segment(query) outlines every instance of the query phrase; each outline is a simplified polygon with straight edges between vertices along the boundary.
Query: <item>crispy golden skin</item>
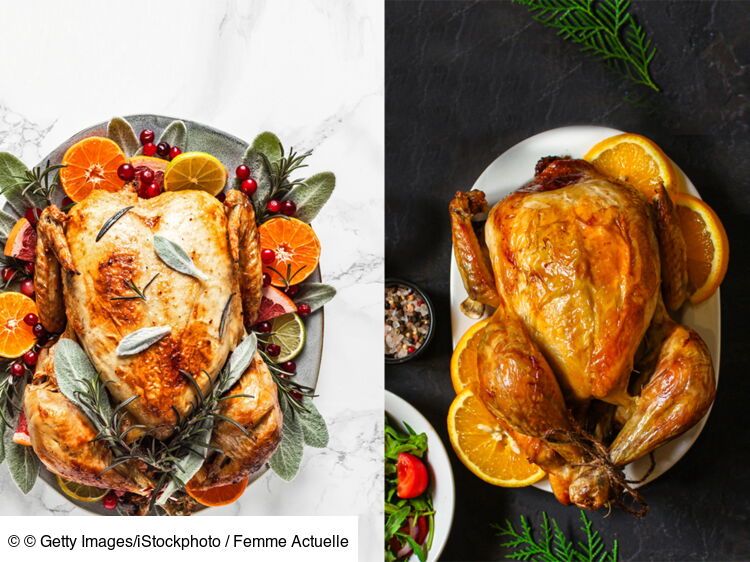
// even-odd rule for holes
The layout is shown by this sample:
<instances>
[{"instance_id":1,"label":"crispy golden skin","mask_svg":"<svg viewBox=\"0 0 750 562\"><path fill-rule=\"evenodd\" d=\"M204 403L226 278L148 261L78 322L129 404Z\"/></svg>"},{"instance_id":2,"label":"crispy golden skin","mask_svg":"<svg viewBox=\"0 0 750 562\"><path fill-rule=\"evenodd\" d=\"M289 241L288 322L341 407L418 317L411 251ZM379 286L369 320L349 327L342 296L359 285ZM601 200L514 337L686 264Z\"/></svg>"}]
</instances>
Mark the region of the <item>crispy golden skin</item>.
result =
<instances>
[{"instance_id":1,"label":"crispy golden skin","mask_svg":"<svg viewBox=\"0 0 750 562\"><path fill-rule=\"evenodd\" d=\"M205 489L216 486L233 484L258 471L270 458L280 443L283 419L281 409L279 405L276 386L266 365L257 352L253 360L245 373L229 392L228 396L246 394L253 398L243 397L224 401L220 413L237 422L248 430L249 435L245 435L237 426L225 421L219 421L215 427L211 444L221 449L222 453L214 453L207 460L191 482L191 486L197 489Z\"/></svg>"}]
</instances>

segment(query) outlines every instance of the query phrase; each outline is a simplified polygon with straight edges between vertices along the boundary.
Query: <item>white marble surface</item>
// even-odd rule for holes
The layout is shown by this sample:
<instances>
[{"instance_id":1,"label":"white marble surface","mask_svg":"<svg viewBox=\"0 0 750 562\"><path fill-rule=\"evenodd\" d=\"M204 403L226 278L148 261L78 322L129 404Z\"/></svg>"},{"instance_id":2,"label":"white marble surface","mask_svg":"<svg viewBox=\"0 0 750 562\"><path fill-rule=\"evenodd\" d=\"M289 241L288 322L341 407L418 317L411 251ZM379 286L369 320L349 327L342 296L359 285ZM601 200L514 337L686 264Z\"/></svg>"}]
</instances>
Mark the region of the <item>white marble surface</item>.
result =
<instances>
[{"instance_id":1,"label":"white marble surface","mask_svg":"<svg viewBox=\"0 0 750 562\"><path fill-rule=\"evenodd\" d=\"M268 473L234 505L209 511L225 514L360 514L360 552L379 559L382 526L382 442L383 372L380 351L380 304L383 274L383 9L381 0L303 0L113 2L56 0L5 3L0 45L0 150L10 151L32 165L71 134L114 115L153 113L201 121L250 141L259 131L272 130L299 148L315 148L310 169L335 171L338 189L314 224L323 246L321 263L324 279L338 287L339 295L326 309L325 342L317 405L330 424L331 442L325 450L306 449L300 475L289 484ZM0 470L0 515L83 514L40 481L26 497L20 494L3 466Z\"/></svg>"}]
</instances>

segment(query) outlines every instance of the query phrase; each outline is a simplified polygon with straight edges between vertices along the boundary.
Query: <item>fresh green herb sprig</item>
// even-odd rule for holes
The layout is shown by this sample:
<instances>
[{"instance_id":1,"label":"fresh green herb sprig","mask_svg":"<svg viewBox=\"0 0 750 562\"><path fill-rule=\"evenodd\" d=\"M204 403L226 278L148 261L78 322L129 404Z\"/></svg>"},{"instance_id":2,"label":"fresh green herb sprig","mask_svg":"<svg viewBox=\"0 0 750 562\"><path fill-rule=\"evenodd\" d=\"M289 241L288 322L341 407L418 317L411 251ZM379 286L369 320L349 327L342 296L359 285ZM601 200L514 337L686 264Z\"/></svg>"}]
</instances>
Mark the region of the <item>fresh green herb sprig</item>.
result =
<instances>
[{"instance_id":1,"label":"fresh green herb sprig","mask_svg":"<svg viewBox=\"0 0 750 562\"><path fill-rule=\"evenodd\" d=\"M291 377L295 376L295 373L291 373L284 370L264 351L259 350L260 355L266 364L278 389L286 399L291 407L297 411L308 411L303 402L303 397L313 398L317 396L314 392L313 388L295 382ZM261 341L263 341L263 337L270 334L263 334L258 332L256 334Z\"/></svg>"},{"instance_id":2,"label":"fresh green herb sprig","mask_svg":"<svg viewBox=\"0 0 750 562\"><path fill-rule=\"evenodd\" d=\"M24 174L19 176L13 176L18 181L7 189L16 189L20 188L19 194L25 197L33 196L45 200L48 204L52 205L52 196L59 185L59 170L66 166L60 164L50 166L49 159L43 167L39 166L30 170L26 170ZM50 178L54 171L54 175L52 179Z\"/></svg>"},{"instance_id":3,"label":"fresh green herb sprig","mask_svg":"<svg viewBox=\"0 0 750 562\"><path fill-rule=\"evenodd\" d=\"M415 498L407 499L399 498L396 493L398 484L397 471L397 462L399 453L408 453L421 458L427 453L427 437L425 433L418 434L409 426L404 423L408 433L404 432L392 425L386 415L385 422L385 500L384 511L386 519L385 524L385 562L394 562L397 558L391 547L391 540L396 539L400 544L408 543L421 562L425 561L434 537L434 510L430 493L426 492ZM401 531L410 518L414 518L414 524L419 517L427 517L428 533L424 544L420 545L407 533Z\"/></svg>"},{"instance_id":4,"label":"fresh green herb sprig","mask_svg":"<svg viewBox=\"0 0 750 562\"><path fill-rule=\"evenodd\" d=\"M20 401L22 396L25 383L24 377L14 377L9 370L11 362L4 362L0 369L0 437L1 439L5 427L13 429L13 420L21 410Z\"/></svg>"},{"instance_id":5,"label":"fresh green herb sprig","mask_svg":"<svg viewBox=\"0 0 750 562\"><path fill-rule=\"evenodd\" d=\"M144 301L147 301L146 291L153 282L157 277L158 277L159 273L158 271L145 286L141 289L136 285L132 279L128 279L125 283L127 287L135 293L134 295L122 296L114 297L110 298L111 301L124 300L131 300L140 299Z\"/></svg>"},{"instance_id":6,"label":"fresh green herb sprig","mask_svg":"<svg viewBox=\"0 0 750 562\"><path fill-rule=\"evenodd\" d=\"M498 535L510 537L508 541L500 545L515 551L505 557L513 560L530 560L548 562L616 562L618 558L618 541L614 540L611 550L606 550L605 545L598 531L594 530L593 525L584 512L580 510L581 528L586 538L585 542L575 541L564 534L555 520L542 511L542 532L539 538L535 538L530 524L526 518L521 515L520 522L520 529L516 530L513 524L507 519L503 525L495 525Z\"/></svg>"},{"instance_id":7,"label":"fresh green herb sprig","mask_svg":"<svg viewBox=\"0 0 750 562\"><path fill-rule=\"evenodd\" d=\"M656 92L661 91L651 76L650 65L657 51L643 28L629 11L631 0L512 0L517 3L526 6L533 15L533 19L548 27L556 30L559 36L578 45L582 51L604 62L621 75L636 84L644 86Z\"/></svg>"}]
</instances>

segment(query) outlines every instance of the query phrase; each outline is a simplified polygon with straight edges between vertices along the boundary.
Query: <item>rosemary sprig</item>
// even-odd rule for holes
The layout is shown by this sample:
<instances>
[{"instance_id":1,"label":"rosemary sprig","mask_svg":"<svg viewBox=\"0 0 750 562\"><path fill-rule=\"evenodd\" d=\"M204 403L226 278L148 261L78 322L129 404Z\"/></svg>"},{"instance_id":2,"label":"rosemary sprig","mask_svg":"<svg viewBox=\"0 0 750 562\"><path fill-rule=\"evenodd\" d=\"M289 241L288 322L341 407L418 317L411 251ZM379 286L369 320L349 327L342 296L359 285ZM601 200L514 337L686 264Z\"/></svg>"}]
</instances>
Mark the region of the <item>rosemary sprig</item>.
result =
<instances>
[{"instance_id":1,"label":"rosemary sprig","mask_svg":"<svg viewBox=\"0 0 750 562\"><path fill-rule=\"evenodd\" d=\"M579 511L582 524L581 528L586 538L586 542L576 541L565 536L557 522L542 511L542 530L541 537L535 538L530 524L523 515L520 519L520 528L518 532L510 521L506 520L504 525L493 525L500 536L507 536L511 538L500 546L515 550L505 558L517 560L541 560L547 562L616 562L618 558L618 541L614 539L611 551L605 550L605 545L598 531L594 530L591 522L583 511Z\"/></svg>"},{"instance_id":2,"label":"rosemary sprig","mask_svg":"<svg viewBox=\"0 0 750 562\"><path fill-rule=\"evenodd\" d=\"M144 301L147 301L146 291L153 282L158 276L160 272L157 272L151 279L143 288L144 289L139 289L132 279L127 280L125 283L127 287L133 291L136 295L111 297L110 300L112 301L125 300L131 300L140 299Z\"/></svg>"},{"instance_id":3,"label":"rosemary sprig","mask_svg":"<svg viewBox=\"0 0 750 562\"><path fill-rule=\"evenodd\" d=\"M526 6L533 15L533 19L548 27L556 30L559 36L578 45L582 51L604 62L615 71L634 83L651 89L656 92L661 91L651 76L649 67L657 51L643 28L629 11L631 0L512 0L517 3Z\"/></svg>"},{"instance_id":4,"label":"rosemary sprig","mask_svg":"<svg viewBox=\"0 0 750 562\"><path fill-rule=\"evenodd\" d=\"M280 145L281 157L277 160L271 162L265 154L261 153L261 155L269 172L269 178L271 186L269 197L271 199L282 200L289 192L293 188L304 183L302 179L289 179L292 173L308 166L304 163L305 159L311 155L313 151L308 151L300 154L294 151L293 147L290 149L288 154L284 154L284 148ZM269 212L263 207L258 214L258 222L261 223L274 216L289 218L282 214L274 214Z\"/></svg>"},{"instance_id":5,"label":"rosemary sprig","mask_svg":"<svg viewBox=\"0 0 750 562\"><path fill-rule=\"evenodd\" d=\"M50 165L49 159L43 169L41 166L26 171L22 176L12 176L18 181L7 189L13 189L21 186L20 194L25 197L32 195L46 200L48 204L52 204L51 197L59 185L59 169L64 168L65 165ZM50 175L55 172L54 178L50 181Z\"/></svg>"},{"instance_id":6,"label":"rosemary sprig","mask_svg":"<svg viewBox=\"0 0 750 562\"><path fill-rule=\"evenodd\" d=\"M278 389L296 411L307 411L307 408L303 405L302 400L305 396L312 398L316 396L312 387L304 386L290 379L296 374L290 373L284 370L275 362L271 358L267 353L259 348L258 351L267 366ZM259 339L263 336L269 334L262 334L258 333Z\"/></svg>"}]
</instances>

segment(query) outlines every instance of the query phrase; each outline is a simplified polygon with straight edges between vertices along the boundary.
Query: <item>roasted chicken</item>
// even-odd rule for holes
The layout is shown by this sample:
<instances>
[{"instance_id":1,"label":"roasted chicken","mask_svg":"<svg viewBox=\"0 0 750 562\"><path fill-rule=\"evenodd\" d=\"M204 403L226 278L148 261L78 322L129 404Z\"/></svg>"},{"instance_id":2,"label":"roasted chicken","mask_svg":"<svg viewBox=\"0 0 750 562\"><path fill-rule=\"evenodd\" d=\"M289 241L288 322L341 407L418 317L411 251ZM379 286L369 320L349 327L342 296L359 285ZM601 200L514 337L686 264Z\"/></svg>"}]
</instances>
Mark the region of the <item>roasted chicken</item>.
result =
<instances>
[{"instance_id":1,"label":"roasted chicken","mask_svg":"<svg viewBox=\"0 0 750 562\"><path fill-rule=\"evenodd\" d=\"M481 191L457 192L450 208L455 256L469 297L461 309L475 317L487 307L495 309L483 333L478 355L481 399L530 459L548 472L555 495L561 502L592 510L617 501L629 487L619 468L646 454L690 428L706 414L715 396L715 380L709 350L696 332L671 320L668 311L681 307L687 295L685 246L668 195L663 189L651 202L630 186L603 177L586 161L547 157L539 162L534 179L495 205L487 216L483 246L471 219L489 208Z\"/></svg>"},{"instance_id":2,"label":"roasted chicken","mask_svg":"<svg viewBox=\"0 0 750 562\"><path fill-rule=\"evenodd\" d=\"M260 303L262 279L258 233L252 204L245 195L232 189L223 204L206 192L191 190L164 193L152 199L140 199L131 184L119 192L95 190L66 214L54 205L44 209L39 220L35 280L40 320L48 331L79 342L99 374L114 404L126 402L127 423L138 428L131 436L147 431L158 439L168 439L178 421L188 415L199 400L197 389L206 396L229 356L255 321ZM41 461L53 472L74 481L117 490L142 491L154 486L142 466L129 462L102 473L112 456L104 443L91 441L97 434L89 420L59 391L54 370L55 344L42 359L23 401L32 444ZM194 485L198 488L234 483L262 468L280 442L282 419L275 383L258 354L230 393L244 396L222 402L220 414L237 423L218 422L213 430L212 449ZM188 275L167 265L154 250L154 237L159 235L181 246L203 277ZM170 333L143 351L127 355L117 352L122 338L140 329L168 325Z\"/></svg>"}]
</instances>

